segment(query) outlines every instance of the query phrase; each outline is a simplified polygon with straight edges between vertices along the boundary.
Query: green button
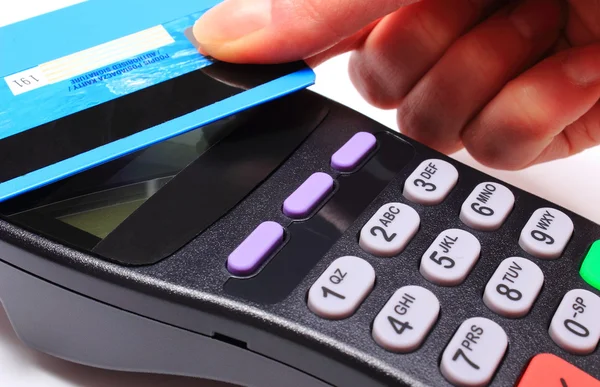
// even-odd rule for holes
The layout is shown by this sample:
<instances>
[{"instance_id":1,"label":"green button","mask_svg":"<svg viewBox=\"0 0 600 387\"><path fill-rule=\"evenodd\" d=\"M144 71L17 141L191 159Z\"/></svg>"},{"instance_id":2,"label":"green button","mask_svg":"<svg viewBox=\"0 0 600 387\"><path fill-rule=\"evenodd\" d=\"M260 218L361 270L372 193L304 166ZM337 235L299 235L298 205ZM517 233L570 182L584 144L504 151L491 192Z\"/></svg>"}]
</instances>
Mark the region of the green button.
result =
<instances>
[{"instance_id":1,"label":"green button","mask_svg":"<svg viewBox=\"0 0 600 387\"><path fill-rule=\"evenodd\" d=\"M591 247L582 265L580 270L580 274L585 281L590 285L599 290L600 290L600 240L597 240Z\"/></svg>"}]
</instances>

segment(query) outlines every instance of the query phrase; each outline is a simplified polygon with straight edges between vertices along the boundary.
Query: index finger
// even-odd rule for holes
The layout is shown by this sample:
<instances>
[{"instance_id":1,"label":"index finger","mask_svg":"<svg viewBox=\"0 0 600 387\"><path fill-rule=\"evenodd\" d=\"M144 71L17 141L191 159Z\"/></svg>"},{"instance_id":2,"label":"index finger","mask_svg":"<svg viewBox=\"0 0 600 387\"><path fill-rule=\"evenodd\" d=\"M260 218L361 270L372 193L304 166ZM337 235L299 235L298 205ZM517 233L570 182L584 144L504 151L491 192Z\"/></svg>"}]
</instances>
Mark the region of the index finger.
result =
<instances>
[{"instance_id":1,"label":"index finger","mask_svg":"<svg viewBox=\"0 0 600 387\"><path fill-rule=\"evenodd\" d=\"M227 0L208 11L194 26L194 35L204 53L225 61L237 63L279 63L308 58L324 51L356 33L373 22L405 5L415 2L419 0Z\"/></svg>"}]
</instances>

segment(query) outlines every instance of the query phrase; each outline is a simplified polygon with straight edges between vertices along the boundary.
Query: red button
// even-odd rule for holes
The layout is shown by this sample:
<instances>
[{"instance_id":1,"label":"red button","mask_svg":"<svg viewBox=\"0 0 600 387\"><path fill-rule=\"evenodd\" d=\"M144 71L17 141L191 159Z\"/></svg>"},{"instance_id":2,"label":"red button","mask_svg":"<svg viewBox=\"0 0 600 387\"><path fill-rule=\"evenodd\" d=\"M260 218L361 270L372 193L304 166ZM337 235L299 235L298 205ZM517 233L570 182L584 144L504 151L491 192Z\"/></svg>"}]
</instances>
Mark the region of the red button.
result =
<instances>
[{"instance_id":1,"label":"red button","mask_svg":"<svg viewBox=\"0 0 600 387\"><path fill-rule=\"evenodd\" d=\"M539 354L532 359L517 387L549 387L553 386L560 387L600 387L600 381L591 376L568 362L554 355L548 354Z\"/></svg>"}]
</instances>

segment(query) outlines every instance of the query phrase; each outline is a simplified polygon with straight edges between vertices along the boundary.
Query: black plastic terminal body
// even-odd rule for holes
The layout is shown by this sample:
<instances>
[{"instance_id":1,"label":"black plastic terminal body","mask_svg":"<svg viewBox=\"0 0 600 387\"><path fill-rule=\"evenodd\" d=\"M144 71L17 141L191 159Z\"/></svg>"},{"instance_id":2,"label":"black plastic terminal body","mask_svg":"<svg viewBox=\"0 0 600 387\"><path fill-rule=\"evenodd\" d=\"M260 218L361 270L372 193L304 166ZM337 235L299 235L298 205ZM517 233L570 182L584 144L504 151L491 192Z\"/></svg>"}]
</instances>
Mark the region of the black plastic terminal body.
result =
<instances>
[{"instance_id":1,"label":"black plastic terminal body","mask_svg":"<svg viewBox=\"0 0 600 387\"><path fill-rule=\"evenodd\" d=\"M480 181L499 181L406 138L349 109L307 90L266 104L255 119L272 126L303 125L313 126L281 162L269 171L255 188L224 210L221 216L190 237L189 241L163 259L144 265L125 265L78 247L61 243L59 238L43 236L6 218L0 221L0 273L19 272L24 276L114 310L235 347L237 351L248 352L311 377L315 385L356 386L449 386L439 371L439 357L455 330L467 318L481 316L498 322L509 336L509 349L491 384L499 386L513 385L533 355L549 352L557 355L600 379L600 352L585 356L571 355L554 344L547 332L553 314L566 291L580 287L599 294L580 278L578 269L591 243L600 238L600 227L580 216L502 182L516 195L515 207L501 228L493 232L469 230L483 245L480 259L464 283L454 287L441 287L430 283L419 274L420 257L439 233L450 228L469 229L459 221L460 205ZM407 354L394 354L376 345L369 329L377 313L399 287L416 284L431 290L439 298L442 314L421 348ZM306 306L306 292L332 261L343 255L359 256L372 264L377 276L375 287L353 315L340 321L329 321L312 314ZM546 284L528 316L510 320L495 314L482 303L483 289L500 262L509 256L522 256L533 260L544 272ZM392 258L378 258L362 251L358 245L359 230L382 204L399 201L414 207L422 219L418 233L402 253ZM558 208L572 218L576 229L563 255L557 260L540 260L525 253L518 246L519 233L533 211L546 205ZM259 224L269 219L285 226L289 240L252 278L235 278L224 266L227 256ZM457 167L460 181L443 203L436 206L413 205L401 196L404 180L425 159L444 159ZM318 170L335 176L339 189L309 219L293 222L280 212L284 199L309 176ZM330 168L330 156L357 131L369 131L378 137L378 149L357 171L341 175ZM64 354L59 335L44 327L39 335L26 336L30 330L22 329L24 340L44 351L96 366L119 368L119 364L90 359L78 359L77 353ZM0 297L18 332L18 321L31 320L44 324L42 315L36 315L36 308L18 308L18 276L14 275L14 287L0 285ZM294 123L286 122L285 109L302 109L306 106L319 106L307 118L297 114ZM170 368L151 369L121 359L129 370L184 373ZM260 167L259 161L245 160L245 168ZM203 198L183 195L186 201L199 201ZM243 379L232 377L230 381L244 383ZM140 332L127 331L133 338Z\"/></svg>"}]
</instances>

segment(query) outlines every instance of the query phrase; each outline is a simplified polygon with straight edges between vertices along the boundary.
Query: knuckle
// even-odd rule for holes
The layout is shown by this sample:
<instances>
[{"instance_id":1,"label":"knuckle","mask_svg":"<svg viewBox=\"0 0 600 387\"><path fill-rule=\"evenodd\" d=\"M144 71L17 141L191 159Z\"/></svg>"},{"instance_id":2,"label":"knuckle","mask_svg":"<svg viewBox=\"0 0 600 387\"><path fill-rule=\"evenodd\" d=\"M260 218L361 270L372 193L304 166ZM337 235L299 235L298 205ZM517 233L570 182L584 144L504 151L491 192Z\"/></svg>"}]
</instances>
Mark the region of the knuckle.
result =
<instances>
[{"instance_id":1,"label":"knuckle","mask_svg":"<svg viewBox=\"0 0 600 387\"><path fill-rule=\"evenodd\" d=\"M355 52L351 57L349 65L349 75L352 82L363 98L369 103L377 108L386 109L390 109L395 107L400 103L401 97L395 97L388 89L390 83L385 81L386 78L377 71L376 67L369 64L367 59L359 52Z\"/></svg>"}]
</instances>

